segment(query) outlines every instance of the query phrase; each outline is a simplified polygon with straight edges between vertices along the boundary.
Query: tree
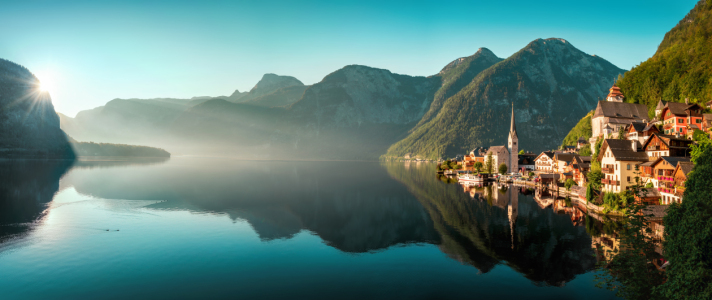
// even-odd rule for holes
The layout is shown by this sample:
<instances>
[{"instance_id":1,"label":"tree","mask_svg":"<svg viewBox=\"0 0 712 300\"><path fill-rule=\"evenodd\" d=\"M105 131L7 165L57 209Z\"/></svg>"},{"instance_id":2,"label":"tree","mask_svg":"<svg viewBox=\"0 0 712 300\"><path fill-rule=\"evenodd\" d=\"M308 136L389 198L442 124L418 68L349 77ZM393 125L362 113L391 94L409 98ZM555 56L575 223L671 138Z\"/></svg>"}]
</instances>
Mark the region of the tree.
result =
<instances>
[{"instance_id":1,"label":"tree","mask_svg":"<svg viewBox=\"0 0 712 300\"><path fill-rule=\"evenodd\" d=\"M486 172L491 174L493 171L494 165L493 167L494 162L493 161L493 157L492 152L488 152L487 157L485 163L485 170Z\"/></svg>"},{"instance_id":2,"label":"tree","mask_svg":"<svg viewBox=\"0 0 712 300\"><path fill-rule=\"evenodd\" d=\"M600 190L601 186L601 181L603 177L603 174L600 168L600 166L596 169L594 171L593 165L593 163L590 171L589 171L587 175L587 179L593 189Z\"/></svg>"},{"instance_id":3,"label":"tree","mask_svg":"<svg viewBox=\"0 0 712 300\"><path fill-rule=\"evenodd\" d=\"M518 154L521 155L522 155L526 153L523 149L519 151Z\"/></svg>"},{"instance_id":4,"label":"tree","mask_svg":"<svg viewBox=\"0 0 712 300\"><path fill-rule=\"evenodd\" d=\"M624 127L619 127L618 134L618 138L619 140L623 140L627 138L625 136L625 131Z\"/></svg>"},{"instance_id":5,"label":"tree","mask_svg":"<svg viewBox=\"0 0 712 300\"><path fill-rule=\"evenodd\" d=\"M480 172L483 167L483 166L482 162L476 161L478 162L475 162L473 167L474 167L477 172Z\"/></svg>"},{"instance_id":6,"label":"tree","mask_svg":"<svg viewBox=\"0 0 712 300\"><path fill-rule=\"evenodd\" d=\"M706 133L701 130L697 129L695 129L692 136L693 140L698 141L698 142L703 140L704 138L708 136Z\"/></svg>"},{"instance_id":7,"label":"tree","mask_svg":"<svg viewBox=\"0 0 712 300\"><path fill-rule=\"evenodd\" d=\"M581 156L590 156L592 155L590 146L585 145L579 150L578 154Z\"/></svg>"},{"instance_id":8,"label":"tree","mask_svg":"<svg viewBox=\"0 0 712 300\"><path fill-rule=\"evenodd\" d=\"M528 177L531 178L535 176L534 172L530 171L528 173Z\"/></svg>"},{"instance_id":9,"label":"tree","mask_svg":"<svg viewBox=\"0 0 712 300\"><path fill-rule=\"evenodd\" d=\"M567 191L569 191L571 187L576 185L575 181L573 179L569 178L568 178L565 183L565 187Z\"/></svg>"},{"instance_id":10,"label":"tree","mask_svg":"<svg viewBox=\"0 0 712 300\"><path fill-rule=\"evenodd\" d=\"M665 229L665 240L663 244L666 256L671 265L666 269L667 281L656 290L664 297L671 299L712 299L712 141L705 136L698 144L692 146L692 160L695 165L685 184L686 188L682 203L670 205L667 215L664 219Z\"/></svg>"},{"instance_id":11,"label":"tree","mask_svg":"<svg viewBox=\"0 0 712 300\"><path fill-rule=\"evenodd\" d=\"M615 290L617 296L627 299L660 299L664 298L654 289L665 281L665 274L656 267L655 262L658 256L655 250L655 242L652 236L648 220L644 210L644 205L632 201L628 204L622 228L618 232L620 239L618 248L612 251L613 256L608 262L598 266L602 272L596 275L597 287L604 287L610 290ZM627 198L632 195L639 195L640 189L639 181L637 181L623 196ZM619 199L620 195L606 194L607 199Z\"/></svg>"},{"instance_id":12,"label":"tree","mask_svg":"<svg viewBox=\"0 0 712 300\"><path fill-rule=\"evenodd\" d=\"M501 163L503 164L500 164L498 169L499 173L503 175L507 173L508 169L507 165L505 163Z\"/></svg>"}]
</instances>

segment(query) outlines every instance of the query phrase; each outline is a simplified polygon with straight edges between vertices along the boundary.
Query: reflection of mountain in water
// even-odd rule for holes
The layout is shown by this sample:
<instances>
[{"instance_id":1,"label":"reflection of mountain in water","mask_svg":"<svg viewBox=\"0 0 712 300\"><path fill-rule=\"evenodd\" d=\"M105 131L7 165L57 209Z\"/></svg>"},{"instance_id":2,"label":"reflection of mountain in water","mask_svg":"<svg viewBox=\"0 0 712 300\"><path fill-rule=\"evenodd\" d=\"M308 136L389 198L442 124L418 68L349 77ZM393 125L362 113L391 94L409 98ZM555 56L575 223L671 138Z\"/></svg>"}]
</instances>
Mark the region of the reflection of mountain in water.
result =
<instances>
[{"instance_id":1,"label":"reflection of mountain in water","mask_svg":"<svg viewBox=\"0 0 712 300\"><path fill-rule=\"evenodd\" d=\"M73 171L66 176L67 183L73 185L78 192L108 199L168 200L148 207L155 209L189 210L199 212L227 213L232 219L243 219L249 222L261 239L266 240L288 238L305 229L315 233L331 246L346 252L361 252L377 250L404 243L439 243L439 235L434 231L430 216L404 186L390 178L384 170L376 164L359 162L281 162L235 161L201 159L177 161L152 167L94 169L87 171Z\"/></svg>"},{"instance_id":2,"label":"reflection of mountain in water","mask_svg":"<svg viewBox=\"0 0 712 300\"><path fill-rule=\"evenodd\" d=\"M59 181L62 176L72 164L72 160L62 161L20 160L16 161L0 160L0 243L4 242L11 238L26 234L31 229L34 222L40 219L47 206L59 188Z\"/></svg>"},{"instance_id":3,"label":"reflection of mountain in water","mask_svg":"<svg viewBox=\"0 0 712 300\"><path fill-rule=\"evenodd\" d=\"M391 176L406 184L427 209L442 239L441 249L451 257L474 266L483 272L489 272L497 263L504 262L533 281L554 285L560 285L591 269L596 262L591 247L591 239L582 226L574 227L568 215L559 215L550 209L541 209L532 198L518 193L516 189L505 189L499 190L490 186L472 194L464 193L461 186L441 183L435 176L434 165L423 164L417 168L399 163L386 163L386 167Z\"/></svg>"}]
</instances>

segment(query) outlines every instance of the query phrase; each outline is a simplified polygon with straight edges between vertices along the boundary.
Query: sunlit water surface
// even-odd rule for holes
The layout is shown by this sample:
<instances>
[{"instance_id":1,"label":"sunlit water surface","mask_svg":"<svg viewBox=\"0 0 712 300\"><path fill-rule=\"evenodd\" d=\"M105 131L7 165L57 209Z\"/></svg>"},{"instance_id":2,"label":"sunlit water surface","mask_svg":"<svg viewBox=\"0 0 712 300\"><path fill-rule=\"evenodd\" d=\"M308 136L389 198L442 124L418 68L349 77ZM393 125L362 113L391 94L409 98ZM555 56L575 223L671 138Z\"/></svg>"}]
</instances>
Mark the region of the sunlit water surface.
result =
<instances>
[{"instance_id":1,"label":"sunlit water surface","mask_svg":"<svg viewBox=\"0 0 712 300\"><path fill-rule=\"evenodd\" d=\"M235 298L288 299L302 298L325 299L474 299L613 299L611 292L595 288L592 270L596 262L591 247L591 238L583 226L575 226L568 215L543 207L530 195L520 194L516 188L470 190L438 180L432 164L399 163L246 161L202 158L175 158L165 161L117 161L65 163L28 161L0 163L0 294L2 299L183 299Z\"/></svg>"}]
</instances>

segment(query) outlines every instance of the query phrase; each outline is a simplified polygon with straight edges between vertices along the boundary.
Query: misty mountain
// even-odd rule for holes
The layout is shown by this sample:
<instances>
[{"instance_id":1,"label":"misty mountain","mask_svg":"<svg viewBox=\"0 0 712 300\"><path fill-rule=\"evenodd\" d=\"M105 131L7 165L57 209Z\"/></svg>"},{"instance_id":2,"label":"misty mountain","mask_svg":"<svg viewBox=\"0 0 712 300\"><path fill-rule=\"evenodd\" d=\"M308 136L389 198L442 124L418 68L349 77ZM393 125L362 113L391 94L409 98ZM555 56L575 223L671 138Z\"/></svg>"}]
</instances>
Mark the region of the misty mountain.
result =
<instances>
[{"instance_id":1,"label":"misty mountain","mask_svg":"<svg viewBox=\"0 0 712 300\"><path fill-rule=\"evenodd\" d=\"M322 159L373 160L386 153L390 157L402 157L408 153L425 158L435 158L468 152L472 147L505 144L509 128L510 106L514 101L521 148L534 151L556 147L569 129L595 105L597 97L605 93L615 77L623 71L601 58L586 54L560 39L539 40L531 43L511 57L503 60L484 47L472 55L457 59L447 65L437 74L427 77L401 75L382 69L356 65L351 65L335 71L309 87L292 77L266 74L249 93L235 92L240 97L237 104L233 96L191 99L113 100L103 107L82 112L75 118L62 118L63 128L79 140L110 143L137 143L166 149L175 154L210 154L269 159Z\"/></svg>"},{"instance_id":2,"label":"misty mountain","mask_svg":"<svg viewBox=\"0 0 712 300\"><path fill-rule=\"evenodd\" d=\"M568 131L573 126L596 105L597 97L604 95L616 76L624 71L600 57L589 55L577 49L564 39L535 40L510 57L481 72L466 86L444 101L441 107L433 107L430 113L433 117L418 124L407 137L389 148L386 157L402 157L407 154L431 159L469 152L474 147L506 144L510 121L512 102L517 124L520 148L536 152L557 147Z\"/></svg>"},{"instance_id":3,"label":"misty mountain","mask_svg":"<svg viewBox=\"0 0 712 300\"><path fill-rule=\"evenodd\" d=\"M247 94L237 97L236 102L247 102L265 95L269 94L278 90L278 89L295 86L305 86L302 82L295 78L291 76L284 76L268 73L269 74L264 74L262 78Z\"/></svg>"},{"instance_id":4,"label":"misty mountain","mask_svg":"<svg viewBox=\"0 0 712 300\"><path fill-rule=\"evenodd\" d=\"M60 128L60 120L54 109L50 96L47 92L41 91L39 80L26 68L4 59L0 59L0 157L28 158L33 157L62 158L74 158L75 156L64 133Z\"/></svg>"}]
</instances>

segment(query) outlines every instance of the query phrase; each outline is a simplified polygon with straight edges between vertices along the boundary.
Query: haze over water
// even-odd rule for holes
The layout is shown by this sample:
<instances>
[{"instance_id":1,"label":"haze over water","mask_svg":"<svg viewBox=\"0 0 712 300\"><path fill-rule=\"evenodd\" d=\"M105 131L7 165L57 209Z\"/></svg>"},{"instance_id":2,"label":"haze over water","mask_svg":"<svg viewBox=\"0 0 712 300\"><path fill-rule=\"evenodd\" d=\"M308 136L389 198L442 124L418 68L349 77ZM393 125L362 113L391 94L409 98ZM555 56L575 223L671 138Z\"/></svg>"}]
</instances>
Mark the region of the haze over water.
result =
<instances>
[{"instance_id":1,"label":"haze over water","mask_svg":"<svg viewBox=\"0 0 712 300\"><path fill-rule=\"evenodd\" d=\"M609 292L595 288L591 270L596 263L591 246L591 238L583 226L575 226L570 217L539 206L532 195L520 194L518 188L479 190L470 194L459 185L442 182L435 175L434 164L358 162L307 162L251 161L179 157L164 161L120 161L61 163L30 161L0 162L0 289L4 299L124 299L138 296L158 299L217 298L412 299L439 298L606 299L615 297Z\"/></svg>"}]
</instances>

